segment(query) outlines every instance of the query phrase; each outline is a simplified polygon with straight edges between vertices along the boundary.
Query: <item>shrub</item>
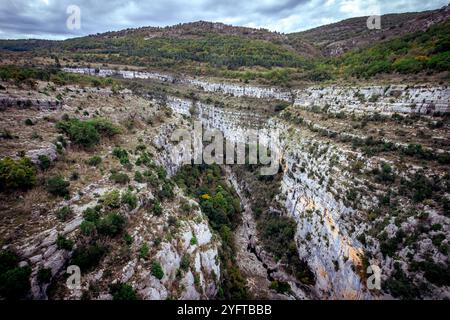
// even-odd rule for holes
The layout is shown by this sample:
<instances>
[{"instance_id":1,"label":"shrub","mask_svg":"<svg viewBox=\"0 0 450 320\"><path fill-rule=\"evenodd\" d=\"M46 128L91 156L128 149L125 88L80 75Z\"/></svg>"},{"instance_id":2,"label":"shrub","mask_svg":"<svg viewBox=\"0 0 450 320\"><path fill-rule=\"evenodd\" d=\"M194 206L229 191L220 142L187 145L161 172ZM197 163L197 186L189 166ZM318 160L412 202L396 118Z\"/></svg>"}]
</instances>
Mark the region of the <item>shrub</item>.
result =
<instances>
[{"instance_id":1,"label":"shrub","mask_svg":"<svg viewBox=\"0 0 450 320\"><path fill-rule=\"evenodd\" d=\"M87 164L91 166L97 166L102 162L102 158L101 157L96 155L91 157L87 160Z\"/></svg>"},{"instance_id":2,"label":"shrub","mask_svg":"<svg viewBox=\"0 0 450 320\"><path fill-rule=\"evenodd\" d=\"M108 121L104 119L97 118L83 121L76 119L69 119L60 121L55 125L58 129L66 133L74 143L81 145L85 147L90 147L96 144L100 141L100 135L110 137L119 133L121 130Z\"/></svg>"},{"instance_id":3,"label":"shrub","mask_svg":"<svg viewBox=\"0 0 450 320\"><path fill-rule=\"evenodd\" d=\"M59 176L48 178L46 186L47 191L53 195L57 196L61 196L63 197L69 195L69 192L68 187L70 186L70 182L66 181L63 177Z\"/></svg>"},{"instance_id":4,"label":"shrub","mask_svg":"<svg viewBox=\"0 0 450 320\"><path fill-rule=\"evenodd\" d=\"M143 183L144 181L144 177L140 171L136 171L135 173L134 180L139 183Z\"/></svg>"},{"instance_id":5,"label":"shrub","mask_svg":"<svg viewBox=\"0 0 450 320\"><path fill-rule=\"evenodd\" d=\"M109 121L107 119L99 118L95 118L93 119L87 120L87 122L92 124L100 134L106 137L111 137L115 135L120 134L121 132L120 128L113 124Z\"/></svg>"},{"instance_id":6,"label":"shrub","mask_svg":"<svg viewBox=\"0 0 450 320\"><path fill-rule=\"evenodd\" d=\"M22 298L27 294L30 289L30 282L31 268L28 266L24 267L17 267L8 270L0 275L0 295L8 299L18 299Z\"/></svg>"},{"instance_id":7,"label":"shrub","mask_svg":"<svg viewBox=\"0 0 450 320\"><path fill-rule=\"evenodd\" d=\"M13 252L9 250L4 250L0 252L0 274L2 274L8 270L12 269L18 265L19 261L19 257Z\"/></svg>"},{"instance_id":8,"label":"shrub","mask_svg":"<svg viewBox=\"0 0 450 320\"><path fill-rule=\"evenodd\" d=\"M131 245L133 242L133 237L127 233L126 233L123 238L125 242L127 245Z\"/></svg>"},{"instance_id":9,"label":"shrub","mask_svg":"<svg viewBox=\"0 0 450 320\"><path fill-rule=\"evenodd\" d=\"M71 262L72 265L76 265L84 272L88 271L97 266L103 256L106 252L106 248L101 246L97 244L87 245L88 246L81 247L75 250L72 257Z\"/></svg>"},{"instance_id":10,"label":"shrub","mask_svg":"<svg viewBox=\"0 0 450 320\"><path fill-rule=\"evenodd\" d=\"M115 172L111 174L109 179L115 183L122 184L127 184L130 180L129 176L127 174L119 172Z\"/></svg>"},{"instance_id":11,"label":"shrub","mask_svg":"<svg viewBox=\"0 0 450 320\"><path fill-rule=\"evenodd\" d=\"M60 249L71 251L73 247L73 241L68 239L62 235L58 234L56 242L57 248Z\"/></svg>"},{"instance_id":12,"label":"shrub","mask_svg":"<svg viewBox=\"0 0 450 320\"><path fill-rule=\"evenodd\" d=\"M102 198L103 203L105 207L115 208L119 208L120 206L120 192L116 189L113 190L104 194Z\"/></svg>"},{"instance_id":13,"label":"shrub","mask_svg":"<svg viewBox=\"0 0 450 320\"><path fill-rule=\"evenodd\" d=\"M383 162L381 165L380 169L375 169L372 171L375 176L376 176L376 180L380 182L394 182L395 180L395 176L393 172L392 167L388 164Z\"/></svg>"},{"instance_id":14,"label":"shrub","mask_svg":"<svg viewBox=\"0 0 450 320\"><path fill-rule=\"evenodd\" d=\"M139 166L142 165L144 165L150 168L153 166L153 161L152 161L150 156L147 152L143 151L136 161L135 164Z\"/></svg>"},{"instance_id":15,"label":"shrub","mask_svg":"<svg viewBox=\"0 0 450 320\"><path fill-rule=\"evenodd\" d=\"M137 300L137 296L136 292L131 285L127 284L119 283L115 284L113 284L110 289L110 291L113 296L113 300Z\"/></svg>"},{"instance_id":16,"label":"shrub","mask_svg":"<svg viewBox=\"0 0 450 320\"><path fill-rule=\"evenodd\" d=\"M46 170L50 167L51 163L51 162L50 158L46 155L39 155L38 158L39 162L39 166L41 169L42 170Z\"/></svg>"},{"instance_id":17,"label":"shrub","mask_svg":"<svg viewBox=\"0 0 450 320\"><path fill-rule=\"evenodd\" d=\"M18 189L28 189L35 185L36 181L36 174L35 169L31 162L30 158L22 158L19 160L14 160L8 157L3 158L5 159L0 160L0 191L8 191Z\"/></svg>"},{"instance_id":18,"label":"shrub","mask_svg":"<svg viewBox=\"0 0 450 320\"><path fill-rule=\"evenodd\" d=\"M33 121L31 119L27 118L25 121L25 125L30 126L34 125Z\"/></svg>"},{"instance_id":19,"label":"shrub","mask_svg":"<svg viewBox=\"0 0 450 320\"><path fill-rule=\"evenodd\" d=\"M49 268L40 268L38 271L37 275L37 279L39 283L43 284L45 283L49 283L51 279L52 275L51 269Z\"/></svg>"},{"instance_id":20,"label":"shrub","mask_svg":"<svg viewBox=\"0 0 450 320\"><path fill-rule=\"evenodd\" d=\"M19 299L24 297L30 288L30 284L29 277L31 273L31 268L27 266L25 267L19 267L18 264L20 260L19 256L15 253L9 250L5 250L0 252L0 296L7 299Z\"/></svg>"},{"instance_id":21,"label":"shrub","mask_svg":"<svg viewBox=\"0 0 450 320\"><path fill-rule=\"evenodd\" d=\"M152 211L154 215L159 216L162 214L163 210L161 205L159 201L157 201L153 204L152 209Z\"/></svg>"},{"instance_id":22,"label":"shrub","mask_svg":"<svg viewBox=\"0 0 450 320\"><path fill-rule=\"evenodd\" d=\"M398 60L393 63L393 66L395 70L401 73L416 73L422 70L423 66L423 63L417 59L405 57L405 58L398 59Z\"/></svg>"},{"instance_id":23,"label":"shrub","mask_svg":"<svg viewBox=\"0 0 450 320\"><path fill-rule=\"evenodd\" d=\"M84 220L81 224L80 227L80 229L83 235L87 236L91 236L95 233L96 229L96 223L91 221Z\"/></svg>"},{"instance_id":24,"label":"shrub","mask_svg":"<svg viewBox=\"0 0 450 320\"><path fill-rule=\"evenodd\" d=\"M110 213L103 218L98 221L97 225L97 229L99 233L107 236L115 236L120 233L121 233L125 225L126 220L123 216L117 213Z\"/></svg>"},{"instance_id":25,"label":"shrub","mask_svg":"<svg viewBox=\"0 0 450 320\"><path fill-rule=\"evenodd\" d=\"M169 199L173 198L174 195L173 190L173 186L171 183L167 182L165 182L162 186L161 190L158 192L158 196L161 200L164 199Z\"/></svg>"},{"instance_id":26,"label":"shrub","mask_svg":"<svg viewBox=\"0 0 450 320\"><path fill-rule=\"evenodd\" d=\"M438 162L441 164L446 164L446 165L450 164L450 153L446 152L447 153L443 153L439 155L438 156Z\"/></svg>"},{"instance_id":27,"label":"shrub","mask_svg":"<svg viewBox=\"0 0 450 320\"><path fill-rule=\"evenodd\" d=\"M406 184L412 192L412 197L415 202L420 202L426 199L431 198L433 194L433 190L435 187L430 179L425 176L422 171L418 171L413 176L410 181L406 182Z\"/></svg>"},{"instance_id":28,"label":"shrub","mask_svg":"<svg viewBox=\"0 0 450 320\"><path fill-rule=\"evenodd\" d=\"M62 221L66 221L73 213L70 207L68 206L64 206L56 212L56 215L58 219Z\"/></svg>"},{"instance_id":29,"label":"shrub","mask_svg":"<svg viewBox=\"0 0 450 320\"><path fill-rule=\"evenodd\" d=\"M194 233L190 241L191 246L192 245L197 245L198 243L198 242L197 238L195 234Z\"/></svg>"},{"instance_id":30,"label":"shrub","mask_svg":"<svg viewBox=\"0 0 450 320\"><path fill-rule=\"evenodd\" d=\"M289 283L275 280L276 281L272 281L270 285L270 289L272 289L282 294L289 293L291 290Z\"/></svg>"},{"instance_id":31,"label":"shrub","mask_svg":"<svg viewBox=\"0 0 450 320\"><path fill-rule=\"evenodd\" d=\"M77 119L74 119L62 122L59 122L56 124L57 128L65 132L74 143L86 147L91 147L96 144L100 141L100 137L98 132L93 124L86 121L81 121Z\"/></svg>"},{"instance_id":32,"label":"shrub","mask_svg":"<svg viewBox=\"0 0 450 320\"><path fill-rule=\"evenodd\" d=\"M164 276L164 272L162 268L160 263L156 261L152 263L151 269L152 275L156 277L157 279L161 280Z\"/></svg>"},{"instance_id":33,"label":"shrub","mask_svg":"<svg viewBox=\"0 0 450 320\"><path fill-rule=\"evenodd\" d=\"M83 212L83 218L87 221L93 222L97 222L99 218L99 210L98 210L95 208L86 208Z\"/></svg>"},{"instance_id":34,"label":"shrub","mask_svg":"<svg viewBox=\"0 0 450 320\"><path fill-rule=\"evenodd\" d=\"M115 147L112 154L117 158L118 158L121 164L124 165L130 164L130 162L128 156L128 152L124 149L120 147Z\"/></svg>"},{"instance_id":35,"label":"shrub","mask_svg":"<svg viewBox=\"0 0 450 320\"><path fill-rule=\"evenodd\" d=\"M75 181L79 179L79 173L77 171L73 171L70 176L70 179L71 181Z\"/></svg>"},{"instance_id":36,"label":"shrub","mask_svg":"<svg viewBox=\"0 0 450 320\"><path fill-rule=\"evenodd\" d=\"M275 105L275 112L280 112L287 108L288 106L289 108L289 103L287 102L280 102Z\"/></svg>"},{"instance_id":37,"label":"shrub","mask_svg":"<svg viewBox=\"0 0 450 320\"><path fill-rule=\"evenodd\" d=\"M188 270L190 266L190 255L187 253L185 253L182 258L180 264L180 268L185 271L189 271Z\"/></svg>"},{"instance_id":38,"label":"shrub","mask_svg":"<svg viewBox=\"0 0 450 320\"><path fill-rule=\"evenodd\" d=\"M139 257L145 260L148 258L149 250L148 244L144 242L141 246L139 252Z\"/></svg>"},{"instance_id":39,"label":"shrub","mask_svg":"<svg viewBox=\"0 0 450 320\"><path fill-rule=\"evenodd\" d=\"M137 196L134 194L129 190L126 191L126 192L122 194L121 202L124 204L128 205L129 209L131 210L137 207L138 201Z\"/></svg>"}]
</instances>

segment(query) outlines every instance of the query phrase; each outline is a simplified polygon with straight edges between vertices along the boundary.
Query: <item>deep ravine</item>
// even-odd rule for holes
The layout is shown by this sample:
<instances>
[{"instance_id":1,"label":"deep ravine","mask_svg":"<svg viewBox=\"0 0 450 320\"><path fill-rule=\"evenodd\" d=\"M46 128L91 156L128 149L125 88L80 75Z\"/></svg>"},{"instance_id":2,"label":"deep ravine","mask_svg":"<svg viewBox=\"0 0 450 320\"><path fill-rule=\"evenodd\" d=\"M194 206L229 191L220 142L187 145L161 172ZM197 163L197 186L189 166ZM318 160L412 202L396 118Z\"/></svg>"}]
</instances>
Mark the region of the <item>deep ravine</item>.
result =
<instances>
[{"instance_id":1,"label":"deep ravine","mask_svg":"<svg viewBox=\"0 0 450 320\"><path fill-rule=\"evenodd\" d=\"M245 192L238 182L235 175L229 166L225 166L225 170L228 180L231 184L239 197L243 208L241 225L237 229L235 238L237 250L237 260L242 273L246 276L248 288L255 298L284 299L310 299L300 287L296 280L282 270L278 264L274 261L270 255L266 253L262 247L258 238L256 224L250 204ZM269 289L271 282L275 280L287 281L291 287L291 294L281 294Z\"/></svg>"}]
</instances>

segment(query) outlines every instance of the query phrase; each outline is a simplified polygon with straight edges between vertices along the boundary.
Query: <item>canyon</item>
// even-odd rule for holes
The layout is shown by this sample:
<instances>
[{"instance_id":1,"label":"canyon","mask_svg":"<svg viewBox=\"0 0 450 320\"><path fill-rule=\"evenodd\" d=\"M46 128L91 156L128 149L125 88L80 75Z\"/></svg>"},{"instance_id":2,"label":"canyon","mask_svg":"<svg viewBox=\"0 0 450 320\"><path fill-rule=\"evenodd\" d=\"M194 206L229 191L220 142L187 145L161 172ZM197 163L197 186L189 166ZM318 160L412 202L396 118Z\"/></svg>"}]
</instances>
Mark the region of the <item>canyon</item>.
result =
<instances>
[{"instance_id":1,"label":"canyon","mask_svg":"<svg viewBox=\"0 0 450 320\"><path fill-rule=\"evenodd\" d=\"M257 130L261 143L280 156L280 181L274 200L278 207L267 208L271 215L294 219L296 227L294 240L300 261L304 262L314 275L314 283L304 283L286 270L286 266L266 249L256 222L254 209L257 193L253 179L232 165L224 165L226 179L241 200L242 220L235 233L237 263L246 280L246 286L253 297L275 299L390 299L399 294L385 285L380 289L368 289L366 268L374 264L381 269L381 283L397 281L398 269L409 278L427 284L427 290L419 293L422 298L450 298L448 287L440 285L414 266L430 259L437 265L448 266L449 255L440 246L447 245L450 220L439 202L416 203L405 193L396 194L403 209L412 211L392 211L381 204L384 195L401 187L377 180L377 172L388 163L391 171L407 182L419 171L445 181L448 165L435 160L449 152L447 124L431 129L432 135L410 137L423 143L422 149L433 155L432 164L413 158L408 165L403 162L411 143L405 143L397 131L416 129L443 120L450 110L450 87L443 85L394 85L309 87L304 89L289 90L273 87L263 87L172 76L167 74L82 68L63 68L63 71L102 77L113 76L127 80L154 81L184 87L195 91L199 98L193 99L171 91L161 99L125 88L116 94L110 88L100 89L63 86L44 99L41 93L29 95L21 88L11 88L11 93L2 94L2 111L13 110L23 112L21 118L31 116L35 122L64 113L77 114L77 106L83 105L85 114L101 112L103 116L118 122L131 118L141 123L126 135L123 141L129 150L140 143L146 145L156 164L164 168L170 178L176 175L183 163L182 151L171 137L176 128L191 129L194 120L200 121L205 128L220 130L227 141L246 145L247 130ZM134 180L126 186L115 186L104 173L95 181L85 186L72 197L51 205L53 214L37 230L32 228L15 240L15 248L21 253L22 265L31 265L31 298L46 299L48 286L40 284L37 277L39 268L49 268L54 279L64 274L64 268L73 253L57 248L58 237L77 237L85 209L101 204L103 197L114 189L124 194L129 187L134 191L139 203L134 209L124 213L132 223L128 231L134 241L129 250L136 253L145 242L158 249L151 254L164 271L164 277L159 279L152 275L144 258L120 258L117 267L113 257L108 258L98 267L83 277L83 287L72 292L63 288L53 289L52 298L78 299L97 282L131 283L143 299L166 299L171 297L183 299L215 298L218 294L221 270L219 261L220 241L194 199L190 199L180 188L175 189L175 200L164 202L163 216L154 217L144 210L159 191ZM35 163L39 163L39 156L48 156L52 162L59 163L58 143L50 144L43 141L20 146ZM384 153L367 154L359 144L382 130L383 134L373 140L390 146ZM396 246L387 254L383 248L391 240L404 233L417 234L411 245ZM258 112L258 101L269 103L286 103L282 109L274 112ZM67 205L75 213L69 221L57 222L53 215ZM289 283L289 292L278 292L270 287L274 281ZM187 272L179 274L183 256L190 256L191 265ZM181 204L186 202L196 208L186 218L180 210ZM365 119L369 122L369 128L344 125L342 118L358 124ZM232 102L226 106L206 100L211 94L219 99L227 99ZM99 299L112 299L111 294L102 289L95 297ZM169 216L179 221L175 232L170 232ZM1 156L18 157L5 145ZM160 119L158 124L146 125L148 116ZM111 156L112 146L104 146L104 159ZM33 215L41 216L44 208L36 208L36 202L33 206ZM442 244L433 240L439 234L445 234ZM245 99L250 107L240 108L240 99ZM129 152L133 162L139 158L139 153ZM5 236L18 237L6 231L9 225L3 225ZM423 223L441 227L422 228ZM39 83L39 91L48 84ZM6 117L2 121L17 121ZM141 171L146 166L136 165ZM413 115L417 121L408 121ZM371 128L374 121L378 129Z\"/></svg>"}]
</instances>

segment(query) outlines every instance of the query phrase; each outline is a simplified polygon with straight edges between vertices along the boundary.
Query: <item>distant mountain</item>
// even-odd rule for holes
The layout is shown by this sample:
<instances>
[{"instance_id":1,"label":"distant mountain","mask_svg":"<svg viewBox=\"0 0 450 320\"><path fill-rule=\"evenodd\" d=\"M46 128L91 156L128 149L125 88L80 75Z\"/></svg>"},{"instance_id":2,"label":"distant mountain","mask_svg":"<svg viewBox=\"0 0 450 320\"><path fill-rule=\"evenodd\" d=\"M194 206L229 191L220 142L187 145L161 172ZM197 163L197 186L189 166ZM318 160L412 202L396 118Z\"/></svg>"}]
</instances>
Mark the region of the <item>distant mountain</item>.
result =
<instances>
[{"instance_id":1,"label":"distant mountain","mask_svg":"<svg viewBox=\"0 0 450 320\"><path fill-rule=\"evenodd\" d=\"M208 37L219 36L223 36L227 37L231 36L238 37L250 40L255 40L269 42L273 44L282 46L285 49L289 50L306 57L316 57L321 54L320 51L308 42L301 39L291 39L285 34L277 32L272 32L266 29L260 28L259 29L246 27L234 26L218 22L196 21L197 22L184 23L166 27L151 27L131 28L119 31L108 32L100 34L92 35L90 37L106 39L118 39L128 37L136 37L148 40L156 38L165 38L183 40L198 40Z\"/></svg>"},{"instance_id":2,"label":"distant mountain","mask_svg":"<svg viewBox=\"0 0 450 320\"><path fill-rule=\"evenodd\" d=\"M440 9L436 10L412 13L388 14L381 16L381 30L373 30L368 29L366 24L368 16L353 18L301 32L289 34L288 36L291 41L299 40L313 44L326 56L333 56L340 55L349 50L356 48L362 48L376 43L418 31L424 31L431 26L445 21L450 19L450 4Z\"/></svg>"}]
</instances>

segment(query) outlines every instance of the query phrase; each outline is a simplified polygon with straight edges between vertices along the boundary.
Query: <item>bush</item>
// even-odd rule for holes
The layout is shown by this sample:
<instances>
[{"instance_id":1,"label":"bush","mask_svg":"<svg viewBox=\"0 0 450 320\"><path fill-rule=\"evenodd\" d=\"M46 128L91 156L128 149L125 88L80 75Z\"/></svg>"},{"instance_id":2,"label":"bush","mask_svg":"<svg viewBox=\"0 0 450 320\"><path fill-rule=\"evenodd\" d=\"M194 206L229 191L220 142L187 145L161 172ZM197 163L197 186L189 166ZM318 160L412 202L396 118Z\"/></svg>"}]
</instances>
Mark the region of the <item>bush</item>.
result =
<instances>
[{"instance_id":1,"label":"bush","mask_svg":"<svg viewBox=\"0 0 450 320\"><path fill-rule=\"evenodd\" d=\"M58 219L62 221L66 221L69 217L71 217L73 213L70 207L68 206L64 206L56 212L56 215Z\"/></svg>"},{"instance_id":2,"label":"bush","mask_svg":"<svg viewBox=\"0 0 450 320\"><path fill-rule=\"evenodd\" d=\"M130 180L129 176L127 174L119 172L115 172L111 174L109 179L115 183L122 184L127 184Z\"/></svg>"},{"instance_id":3,"label":"bush","mask_svg":"<svg viewBox=\"0 0 450 320\"><path fill-rule=\"evenodd\" d=\"M438 156L438 161L440 164L444 164L446 165L450 164L450 153L446 152L447 153L443 153Z\"/></svg>"},{"instance_id":4,"label":"bush","mask_svg":"<svg viewBox=\"0 0 450 320\"><path fill-rule=\"evenodd\" d=\"M100 135L110 137L119 133L121 130L108 121L103 119L91 119L83 121L76 119L69 119L67 120L59 121L56 125L57 128L67 134L72 141L76 144L86 147L91 147L96 144L100 141Z\"/></svg>"},{"instance_id":5,"label":"bush","mask_svg":"<svg viewBox=\"0 0 450 320\"><path fill-rule=\"evenodd\" d=\"M86 236L93 236L96 230L96 223L95 223L91 221L84 220L81 224L80 227L81 233Z\"/></svg>"},{"instance_id":6,"label":"bush","mask_svg":"<svg viewBox=\"0 0 450 320\"><path fill-rule=\"evenodd\" d=\"M128 152L124 149L120 147L115 147L112 154L117 158L118 158L121 164L124 165L130 164L130 162L128 156Z\"/></svg>"},{"instance_id":7,"label":"bush","mask_svg":"<svg viewBox=\"0 0 450 320\"><path fill-rule=\"evenodd\" d=\"M139 183L143 183L145 181L144 178L144 177L140 171L136 171L134 176L134 180Z\"/></svg>"},{"instance_id":8,"label":"bush","mask_svg":"<svg viewBox=\"0 0 450 320\"><path fill-rule=\"evenodd\" d=\"M272 281L270 285L270 289L272 289L282 294L289 293L291 290L289 283L275 280L276 281Z\"/></svg>"},{"instance_id":9,"label":"bush","mask_svg":"<svg viewBox=\"0 0 450 320\"><path fill-rule=\"evenodd\" d=\"M42 284L49 283L51 279L52 275L51 269L49 268L41 268L38 270L37 277L38 282Z\"/></svg>"},{"instance_id":10,"label":"bush","mask_svg":"<svg viewBox=\"0 0 450 320\"><path fill-rule=\"evenodd\" d=\"M106 248L102 247L97 244L94 244L82 247L75 250L72 257L71 262L72 265L76 265L80 268L82 272L86 272L97 266L103 256L106 252Z\"/></svg>"},{"instance_id":11,"label":"bush","mask_svg":"<svg viewBox=\"0 0 450 320\"><path fill-rule=\"evenodd\" d=\"M187 253L185 253L182 258L180 264L180 268L185 271L189 271L188 270L190 266L190 255Z\"/></svg>"},{"instance_id":12,"label":"bush","mask_svg":"<svg viewBox=\"0 0 450 320\"><path fill-rule=\"evenodd\" d=\"M124 204L128 205L129 209L131 210L137 207L138 201L137 196L134 194L129 190L126 191L126 192L122 194L121 202Z\"/></svg>"},{"instance_id":13,"label":"bush","mask_svg":"<svg viewBox=\"0 0 450 320\"><path fill-rule=\"evenodd\" d=\"M275 105L275 112L280 112L287 108L288 106L289 108L289 103L287 102L280 102Z\"/></svg>"},{"instance_id":14,"label":"bush","mask_svg":"<svg viewBox=\"0 0 450 320\"><path fill-rule=\"evenodd\" d=\"M0 296L7 299L18 299L22 298L26 295L30 288L30 283L29 279L31 272L31 268L27 266L25 267L19 267L18 264L20 260L19 256L15 253L9 250L5 250L0 252Z\"/></svg>"},{"instance_id":15,"label":"bush","mask_svg":"<svg viewBox=\"0 0 450 320\"><path fill-rule=\"evenodd\" d=\"M405 58L398 59L398 60L393 63L393 66L395 70L401 73L416 73L422 70L423 68L423 63L417 59L405 57Z\"/></svg>"},{"instance_id":16,"label":"bush","mask_svg":"<svg viewBox=\"0 0 450 320\"><path fill-rule=\"evenodd\" d=\"M131 245L133 242L133 237L127 233L126 233L123 238L125 242L127 245Z\"/></svg>"},{"instance_id":17,"label":"bush","mask_svg":"<svg viewBox=\"0 0 450 320\"><path fill-rule=\"evenodd\" d=\"M169 182L165 182L162 186L161 190L158 192L158 196L161 200L165 199L169 199L173 198L174 195L173 190L173 185L170 183Z\"/></svg>"},{"instance_id":18,"label":"bush","mask_svg":"<svg viewBox=\"0 0 450 320\"><path fill-rule=\"evenodd\" d=\"M159 201L157 201L153 204L152 209L152 211L154 215L159 216L162 214L163 210L161 205Z\"/></svg>"},{"instance_id":19,"label":"bush","mask_svg":"<svg viewBox=\"0 0 450 320\"><path fill-rule=\"evenodd\" d=\"M122 232L125 225L126 220L123 216L117 213L111 213L100 219L97 224L97 229L99 233L108 236L115 236Z\"/></svg>"},{"instance_id":20,"label":"bush","mask_svg":"<svg viewBox=\"0 0 450 320\"><path fill-rule=\"evenodd\" d=\"M376 180L380 182L394 182L395 180L395 176L393 172L392 167L388 164L383 162L381 165L380 169L375 169L372 171L375 176L376 176Z\"/></svg>"},{"instance_id":21,"label":"bush","mask_svg":"<svg viewBox=\"0 0 450 320\"><path fill-rule=\"evenodd\" d=\"M91 147L96 144L100 141L100 136L98 132L92 124L88 122L75 119L63 122L57 122L57 128L65 132L74 143L86 147Z\"/></svg>"},{"instance_id":22,"label":"bush","mask_svg":"<svg viewBox=\"0 0 450 320\"><path fill-rule=\"evenodd\" d=\"M58 234L58 236L56 242L57 248L60 249L71 251L73 247L73 241L70 240L63 236Z\"/></svg>"},{"instance_id":23,"label":"bush","mask_svg":"<svg viewBox=\"0 0 450 320\"><path fill-rule=\"evenodd\" d=\"M31 119L27 118L25 121L25 125L30 126L34 125L33 121Z\"/></svg>"},{"instance_id":24,"label":"bush","mask_svg":"<svg viewBox=\"0 0 450 320\"><path fill-rule=\"evenodd\" d=\"M16 267L12 269L8 270L0 275L0 295L7 299L18 299L22 298L27 294L30 289L30 282L31 268L28 266L24 267Z\"/></svg>"},{"instance_id":25,"label":"bush","mask_svg":"<svg viewBox=\"0 0 450 320\"><path fill-rule=\"evenodd\" d=\"M18 189L28 189L34 186L36 182L36 174L35 169L31 162L30 158L22 158L19 160L14 160L8 157L3 158L5 159L0 160L0 191L8 191Z\"/></svg>"},{"instance_id":26,"label":"bush","mask_svg":"<svg viewBox=\"0 0 450 320\"><path fill-rule=\"evenodd\" d=\"M164 272L162 268L160 263L155 261L155 262L152 263L151 269L152 275L156 277L157 279L161 280L164 276Z\"/></svg>"},{"instance_id":27,"label":"bush","mask_svg":"<svg viewBox=\"0 0 450 320\"><path fill-rule=\"evenodd\" d=\"M4 273L8 270L12 269L18 265L19 261L19 257L13 252L9 250L5 250L0 252L0 274Z\"/></svg>"},{"instance_id":28,"label":"bush","mask_svg":"<svg viewBox=\"0 0 450 320\"><path fill-rule=\"evenodd\" d=\"M136 292L131 285L127 284L117 283L118 284L113 284L110 289L110 292L113 296L113 300L137 300L137 296Z\"/></svg>"},{"instance_id":29,"label":"bush","mask_svg":"<svg viewBox=\"0 0 450 320\"><path fill-rule=\"evenodd\" d=\"M87 161L87 164L91 166L97 166L102 162L102 158L99 156L94 156L90 157Z\"/></svg>"},{"instance_id":30,"label":"bush","mask_svg":"<svg viewBox=\"0 0 450 320\"><path fill-rule=\"evenodd\" d=\"M51 163L51 162L50 158L46 155L39 155L38 158L39 162L39 166L41 169L42 170L46 170L50 167Z\"/></svg>"},{"instance_id":31,"label":"bush","mask_svg":"<svg viewBox=\"0 0 450 320\"><path fill-rule=\"evenodd\" d=\"M46 188L48 192L55 196L59 196L63 197L69 195L69 192L68 187L70 186L70 182L66 181L63 177L59 176L54 176L56 177L52 177L47 180Z\"/></svg>"},{"instance_id":32,"label":"bush","mask_svg":"<svg viewBox=\"0 0 450 320\"><path fill-rule=\"evenodd\" d=\"M94 222L94 223L98 221L100 215L98 210L95 208L86 208L83 212L83 218L87 221Z\"/></svg>"},{"instance_id":33,"label":"bush","mask_svg":"<svg viewBox=\"0 0 450 320\"><path fill-rule=\"evenodd\" d=\"M194 233L190 241L191 246L192 245L197 245L198 243L198 242L197 238L195 234Z\"/></svg>"},{"instance_id":34,"label":"bush","mask_svg":"<svg viewBox=\"0 0 450 320\"><path fill-rule=\"evenodd\" d=\"M145 241L141 246L139 252L139 257L145 260L148 258L149 250L148 244Z\"/></svg>"},{"instance_id":35,"label":"bush","mask_svg":"<svg viewBox=\"0 0 450 320\"><path fill-rule=\"evenodd\" d=\"M114 208L119 208L120 206L120 192L116 189L113 190L104 194L102 198L103 203L105 207Z\"/></svg>"}]
</instances>

